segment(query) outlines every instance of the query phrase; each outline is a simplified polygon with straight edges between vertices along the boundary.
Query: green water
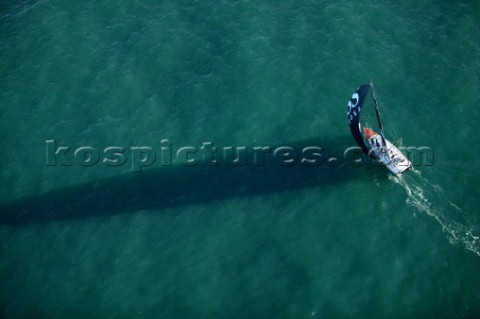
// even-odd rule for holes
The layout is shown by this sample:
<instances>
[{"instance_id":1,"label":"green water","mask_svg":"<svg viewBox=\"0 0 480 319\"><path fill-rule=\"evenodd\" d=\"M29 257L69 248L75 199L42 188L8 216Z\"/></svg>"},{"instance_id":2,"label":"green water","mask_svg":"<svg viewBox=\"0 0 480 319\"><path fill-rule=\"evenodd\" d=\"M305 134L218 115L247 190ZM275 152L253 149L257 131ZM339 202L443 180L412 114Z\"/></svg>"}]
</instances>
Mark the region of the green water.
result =
<instances>
[{"instance_id":1,"label":"green water","mask_svg":"<svg viewBox=\"0 0 480 319\"><path fill-rule=\"evenodd\" d=\"M474 317L480 316L480 241L478 152L478 129L480 90L480 6L477 2L417 1L302 1L122 1L22 1L0 3L0 144L1 148L0 225L0 317L7 318L189 318ZM419 166L399 179L389 176L384 168L371 165L352 167L342 159L343 149L354 144L346 120L347 101L358 85L374 80L387 137L405 146L429 146L434 152L434 166ZM246 146L250 163L244 166L220 165L161 165L163 139L168 139L173 158L179 148L210 142L221 150L223 146ZM323 147L326 158L339 157L339 166L280 165L269 157L264 166L252 164L253 148L280 145L298 149L311 145ZM47 140L56 140L56 147L70 147L69 157L82 145L102 152L108 146L125 148L126 165L82 165L82 158L57 158L57 165L48 165ZM135 173L131 167L132 147L150 146L157 154L155 163ZM62 167L61 159L72 165Z\"/></svg>"}]
</instances>

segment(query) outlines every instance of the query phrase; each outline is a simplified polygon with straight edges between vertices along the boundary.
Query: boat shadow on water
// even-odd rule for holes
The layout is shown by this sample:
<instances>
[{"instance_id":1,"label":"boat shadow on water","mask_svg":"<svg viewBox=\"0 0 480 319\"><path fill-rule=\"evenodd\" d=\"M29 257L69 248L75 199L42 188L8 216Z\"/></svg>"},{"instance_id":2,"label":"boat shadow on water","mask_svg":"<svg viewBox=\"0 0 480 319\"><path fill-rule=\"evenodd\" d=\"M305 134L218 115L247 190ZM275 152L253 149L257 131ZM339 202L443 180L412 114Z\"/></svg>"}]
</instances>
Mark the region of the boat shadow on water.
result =
<instances>
[{"instance_id":1,"label":"boat shadow on water","mask_svg":"<svg viewBox=\"0 0 480 319\"><path fill-rule=\"evenodd\" d=\"M256 196L269 193L289 191L304 188L341 183L352 178L368 178L368 172L360 167L354 167L344 155L345 150L351 146L351 137L342 137L327 139L310 139L288 143L288 148L282 150L280 158L290 158L284 151L294 149L296 157L292 165L287 165L271 154L280 146L273 146L263 165L249 161L247 165L229 165L220 162L217 166L203 163L193 166L176 165L144 170L139 173L128 173L120 176L60 189L6 203L0 205L0 225L17 225L120 214L142 210L160 210L165 208L196 204L230 198ZM319 160L313 165L307 165L301 162L302 157ZM308 156L302 152L309 147L318 147L309 150ZM313 154L321 146L321 157Z\"/></svg>"}]
</instances>

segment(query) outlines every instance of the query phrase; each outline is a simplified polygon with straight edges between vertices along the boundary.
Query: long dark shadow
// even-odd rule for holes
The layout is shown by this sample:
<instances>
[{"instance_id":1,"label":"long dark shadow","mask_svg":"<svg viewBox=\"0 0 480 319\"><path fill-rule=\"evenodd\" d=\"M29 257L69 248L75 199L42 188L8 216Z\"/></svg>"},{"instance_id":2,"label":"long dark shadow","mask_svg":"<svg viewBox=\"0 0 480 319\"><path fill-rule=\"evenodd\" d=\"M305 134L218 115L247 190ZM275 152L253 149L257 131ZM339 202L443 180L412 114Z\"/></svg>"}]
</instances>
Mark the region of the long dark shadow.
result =
<instances>
[{"instance_id":1,"label":"long dark shadow","mask_svg":"<svg viewBox=\"0 0 480 319\"><path fill-rule=\"evenodd\" d=\"M157 210L165 208L200 203L206 203L213 200L240 197L255 196L268 193L286 191L315 186L340 183L354 176L362 176L363 170L345 163L344 150L351 145L351 136L332 139L313 139L293 142L284 144L295 149L299 155L306 146L319 146L323 148L323 161L322 165L310 166L302 164L297 160L295 165L285 166L273 158L272 154L267 154L265 165L256 165L250 161L248 165L232 166L221 163L217 167L201 163L195 166L186 166L176 165L147 170L140 173L130 173L116 177L52 191L0 205L0 225L20 225L35 222L45 222L110 215L143 210ZM338 159L338 163L329 163L328 159L334 157Z\"/></svg>"}]
</instances>

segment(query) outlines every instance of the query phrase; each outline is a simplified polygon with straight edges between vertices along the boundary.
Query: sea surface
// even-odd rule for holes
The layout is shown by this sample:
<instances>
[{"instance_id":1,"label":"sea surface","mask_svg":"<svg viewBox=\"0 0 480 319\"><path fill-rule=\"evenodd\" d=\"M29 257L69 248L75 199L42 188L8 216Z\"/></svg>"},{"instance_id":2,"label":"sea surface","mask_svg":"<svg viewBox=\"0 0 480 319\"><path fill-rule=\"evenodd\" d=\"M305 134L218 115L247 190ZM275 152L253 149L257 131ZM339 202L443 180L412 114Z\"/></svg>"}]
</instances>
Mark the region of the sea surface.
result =
<instances>
[{"instance_id":1,"label":"sea surface","mask_svg":"<svg viewBox=\"0 0 480 319\"><path fill-rule=\"evenodd\" d=\"M480 134L480 2L474 1L319 1L138 0L134 1L13 0L0 2L0 318L480 318ZM343 152L355 144L346 120L347 103L357 86L373 81L387 138L400 147L424 147L430 153L400 178L364 158L359 166Z\"/></svg>"}]
</instances>

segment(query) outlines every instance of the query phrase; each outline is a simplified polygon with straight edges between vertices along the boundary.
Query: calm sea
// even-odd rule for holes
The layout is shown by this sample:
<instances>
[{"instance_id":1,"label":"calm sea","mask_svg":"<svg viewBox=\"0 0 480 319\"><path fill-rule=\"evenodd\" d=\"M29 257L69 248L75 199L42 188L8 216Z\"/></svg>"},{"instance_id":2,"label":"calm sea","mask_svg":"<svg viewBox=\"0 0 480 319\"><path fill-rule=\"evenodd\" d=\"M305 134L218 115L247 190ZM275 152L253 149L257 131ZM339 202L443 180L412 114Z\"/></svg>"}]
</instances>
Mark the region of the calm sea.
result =
<instances>
[{"instance_id":1,"label":"calm sea","mask_svg":"<svg viewBox=\"0 0 480 319\"><path fill-rule=\"evenodd\" d=\"M480 89L480 4L475 1L388 1L118 1L0 1L0 173L0 318L334 318L411 317L464 318L480 317L480 176L478 168L480 138L478 132ZM354 144L346 120L347 101L358 85L374 81L387 137L398 146L429 148L428 160L399 178L388 175L385 168L370 164L353 167L343 152ZM319 165L306 165L311 158L324 161Z\"/></svg>"}]
</instances>

